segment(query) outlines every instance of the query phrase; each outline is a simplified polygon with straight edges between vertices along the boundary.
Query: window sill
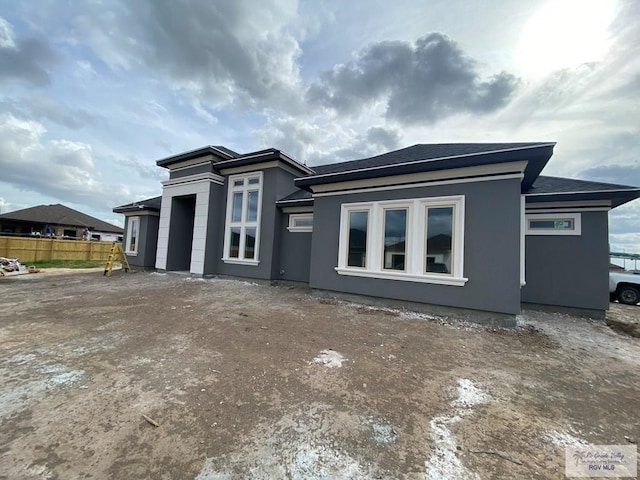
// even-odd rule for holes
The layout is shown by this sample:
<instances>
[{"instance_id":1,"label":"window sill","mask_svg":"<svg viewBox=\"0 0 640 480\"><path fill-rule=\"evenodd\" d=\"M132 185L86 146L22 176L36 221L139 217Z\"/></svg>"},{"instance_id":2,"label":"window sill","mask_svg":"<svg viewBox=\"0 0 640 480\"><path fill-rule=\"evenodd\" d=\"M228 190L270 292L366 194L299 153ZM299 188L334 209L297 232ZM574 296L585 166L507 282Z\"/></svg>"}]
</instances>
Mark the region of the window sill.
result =
<instances>
[{"instance_id":1,"label":"window sill","mask_svg":"<svg viewBox=\"0 0 640 480\"><path fill-rule=\"evenodd\" d=\"M260 262L256 260L247 260L231 258L222 258L222 262L229 264L245 265L252 266L258 266Z\"/></svg>"},{"instance_id":2,"label":"window sill","mask_svg":"<svg viewBox=\"0 0 640 480\"><path fill-rule=\"evenodd\" d=\"M396 280L412 282L436 284L455 286L464 286L469 279L462 277L449 277L430 275L415 275L404 273L378 272L335 267L335 269L338 274L343 275L365 277L372 278Z\"/></svg>"},{"instance_id":3,"label":"window sill","mask_svg":"<svg viewBox=\"0 0 640 480\"><path fill-rule=\"evenodd\" d=\"M138 252L133 252L125 251L124 254L128 256L137 256L138 254Z\"/></svg>"},{"instance_id":4,"label":"window sill","mask_svg":"<svg viewBox=\"0 0 640 480\"><path fill-rule=\"evenodd\" d=\"M309 233L313 231L312 228L306 227L287 227L287 230L290 232L307 232Z\"/></svg>"}]
</instances>

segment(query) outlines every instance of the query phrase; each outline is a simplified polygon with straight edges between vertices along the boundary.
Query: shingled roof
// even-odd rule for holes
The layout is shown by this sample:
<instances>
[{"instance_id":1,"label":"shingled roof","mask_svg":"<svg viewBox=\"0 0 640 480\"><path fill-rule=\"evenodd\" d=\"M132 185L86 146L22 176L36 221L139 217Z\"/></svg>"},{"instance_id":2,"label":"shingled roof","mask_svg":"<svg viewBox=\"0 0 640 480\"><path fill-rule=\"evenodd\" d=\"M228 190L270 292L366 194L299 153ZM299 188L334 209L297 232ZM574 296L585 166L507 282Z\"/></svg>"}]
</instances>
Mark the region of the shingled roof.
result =
<instances>
[{"instance_id":1,"label":"shingled roof","mask_svg":"<svg viewBox=\"0 0 640 480\"><path fill-rule=\"evenodd\" d=\"M390 166L405 163L412 163L431 160L437 160L508 151L534 147L549 146L550 142L530 142L528 143L476 143L418 144L398 150L368 158L312 167L315 172L320 175L324 174L335 173Z\"/></svg>"},{"instance_id":2,"label":"shingled roof","mask_svg":"<svg viewBox=\"0 0 640 480\"><path fill-rule=\"evenodd\" d=\"M88 228L92 230L101 232L122 234L124 229L60 204L51 204L49 205L41 205L11 212L0 215L0 221L5 220L17 221L47 225L45 224L68 226Z\"/></svg>"},{"instance_id":3,"label":"shingled roof","mask_svg":"<svg viewBox=\"0 0 640 480\"><path fill-rule=\"evenodd\" d=\"M353 180L359 180L378 177L441 170L527 160L527 164L522 184L524 189L529 188L551 157L555 143L551 142L530 142L526 143L476 143L442 144L420 144L368 158L313 167L315 174L296 179L295 182L298 187L309 189L312 185Z\"/></svg>"},{"instance_id":4,"label":"shingled roof","mask_svg":"<svg viewBox=\"0 0 640 480\"><path fill-rule=\"evenodd\" d=\"M528 202L542 202L570 200L606 200L610 201L613 208L640 197L640 188L631 186L590 181L548 176L539 176L536 180L533 185L525 194L527 198Z\"/></svg>"}]
</instances>

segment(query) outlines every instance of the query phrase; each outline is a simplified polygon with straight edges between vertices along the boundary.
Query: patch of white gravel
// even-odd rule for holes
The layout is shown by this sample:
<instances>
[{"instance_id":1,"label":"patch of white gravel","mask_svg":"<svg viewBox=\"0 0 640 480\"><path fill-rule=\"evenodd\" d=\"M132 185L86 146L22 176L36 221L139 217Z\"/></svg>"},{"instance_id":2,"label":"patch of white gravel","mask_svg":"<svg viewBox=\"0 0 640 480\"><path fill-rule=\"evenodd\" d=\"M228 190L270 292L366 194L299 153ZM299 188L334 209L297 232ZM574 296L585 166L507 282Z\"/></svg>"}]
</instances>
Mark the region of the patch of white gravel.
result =
<instances>
[{"instance_id":1,"label":"patch of white gravel","mask_svg":"<svg viewBox=\"0 0 640 480\"><path fill-rule=\"evenodd\" d=\"M214 458L206 458L203 466L201 470L194 480L233 480L233 474L225 472L219 472L215 471L214 466Z\"/></svg>"},{"instance_id":2,"label":"patch of white gravel","mask_svg":"<svg viewBox=\"0 0 640 480\"><path fill-rule=\"evenodd\" d=\"M364 472L362 467L357 461L347 454L323 445L316 445L308 443L300 445L293 458L290 466L291 480L301 480L350 479L358 479L363 478Z\"/></svg>"},{"instance_id":3,"label":"patch of white gravel","mask_svg":"<svg viewBox=\"0 0 640 480\"><path fill-rule=\"evenodd\" d=\"M430 422L432 440L434 441L435 447L435 452L425 464L426 471L425 480L432 480L479 479L478 475L470 471L463 466L457 455L457 442L449 427L451 425L460 421L461 417L456 415L452 416L441 416L433 418Z\"/></svg>"},{"instance_id":4,"label":"patch of white gravel","mask_svg":"<svg viewBox=\"0 0 640 480\"><path fill-rule=\"evenodd\" d=\"M553 444L558 447L565 447L569 446L574 447L579 447L588 445L587 442L572 435L566 432L560 432L555 430L553 431L547 432L546 436L549 441Z\"/></svg>"},{"instance_id":5,"label":"patch of white gravel","mask_svg":"<svg viewBox=\"0 0 640 480\"><path fill-rule=\"evenodd\" d=\"M388 445L396 442L398 438L398 434L393 425L384 419L380 418L371 417L362 422L367 426L371 428L372 432L372 437L375 443L379 445Z\"/></svg>"},{"instance_id":6,"label":"patch of white gravel","mask_svg":"<svg viewBox=\"0 0 640 480\"><path fill-rule=\"evenodd\" d=\"M485 393L475 386L471 380L467 379L458 379L457 392L458 396L451 404L452 406L471 407L486 401L488 397Z\"/></svg>"},{"instance_id":7,"label":"patch of white gravel","mask_svg":"<svg viewBox=\"0 0 640 480\"><path fill-rule=\"evenodd\" d=\"M602 321L572 316L560 313L531 311L527 310L517 317L517 323L519 327L532 326L559 343L562 347L573 350L582 349L589 352L591 358L597 355L624 361L640 367L640 343L634 338L615 332Z\"/></svg>"},{"instance_id":8,"label":"patch of white gravel","mask_svg":"<svg viewBox=\"0 0 640 480\"><path fill-rule=\"evenodd\" d=\"M479 480L479 476L475 473L468 470L461 462L457 455L457 442L449 426L461 421L463 417L471 414L471 407L487 401L490 398L469 379L459 379L457 383L457 398L450 403L456 410L454 414L449 416L436 416L430 422L432 440L436 450L425 464L425 480L453 480L458 479Z\"/></svg>"},{"instance_id":9,"label":"patch of white gravel","mask_svg":"<svg viewBox=\"0 0 640 480\"><path fill-rule=\"evenodd\" d=\"M309 364L318 364L328 368L338 368L342 367L342 363L347 360L343 355L336 351L330 349L326 349L321 351Z\"/></svg>"}]
</instances>

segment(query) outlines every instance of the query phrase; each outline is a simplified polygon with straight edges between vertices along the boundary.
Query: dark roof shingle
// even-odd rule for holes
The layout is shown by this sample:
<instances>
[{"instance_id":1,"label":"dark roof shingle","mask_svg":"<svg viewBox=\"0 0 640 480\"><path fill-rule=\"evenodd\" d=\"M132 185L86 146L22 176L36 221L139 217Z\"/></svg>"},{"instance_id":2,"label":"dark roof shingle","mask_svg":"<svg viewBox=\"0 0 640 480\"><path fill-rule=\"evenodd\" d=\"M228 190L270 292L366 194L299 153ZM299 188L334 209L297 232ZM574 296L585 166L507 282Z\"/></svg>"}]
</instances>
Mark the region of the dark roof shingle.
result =
<instances>
[{"instance_id":1,"label":"dark roof shingle","mask_svg":"<svg viewBox=\"0 0 640 480\"><path fill-rule=\"evenodd\" d=\"M368 158L312 167L318 175L333 173L337 173L370 168L383 167L405 163L409 163L427 160L432 160L472 155L546 145L550 142L530 142L528 143L486 143L420 144Z\"/></svg>"},{"instance_id":2,"label":"dark roof shingle","mask_svg":"<svg viewBox=\"0 0 640 480\"><path fill-rule=\"evenodd\" d=\"M113 233L123 233L123 229L114 225L65 206L61 204L52 204L50 205L41 205L11 212L0 215L0 220L4 219L8 220L28 222L43 224L62 225L78 227L86 227L97 231Z\"/></svg>"},{"instance_id":3,"label":"dark roof shingle","mask_svg":"<svg viewBox=\"0 0 640 480\"><path fill-rule=\"evenodd\" d=\"M638 188L630 186L574 179L548 176L539 176L536 180L533 185L526 193L534 195L536 194L555 193L583 193L626 190L638 190Z\"/></svg>"}]
</instances>

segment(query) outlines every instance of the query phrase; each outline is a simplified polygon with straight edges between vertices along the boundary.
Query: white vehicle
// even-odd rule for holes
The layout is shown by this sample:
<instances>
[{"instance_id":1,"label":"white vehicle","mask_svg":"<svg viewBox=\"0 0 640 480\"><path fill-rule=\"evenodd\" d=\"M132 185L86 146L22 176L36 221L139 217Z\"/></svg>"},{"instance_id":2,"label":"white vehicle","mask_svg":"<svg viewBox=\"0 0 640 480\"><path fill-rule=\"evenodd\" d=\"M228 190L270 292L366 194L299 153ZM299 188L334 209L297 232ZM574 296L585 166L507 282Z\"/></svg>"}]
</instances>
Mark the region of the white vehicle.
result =
<instances>
[{"instance_id":1,"label":"white vehicle","mask_svg":"<svg viewBox=\"0 0 640 480\"><path fill-rule=\"evenodd\" d=\"M609 288L611 301L617 300L621 303L629 305L634 305L640 303L640 274L611 272L609 274Z\"/></svg>"}]
</instances>

